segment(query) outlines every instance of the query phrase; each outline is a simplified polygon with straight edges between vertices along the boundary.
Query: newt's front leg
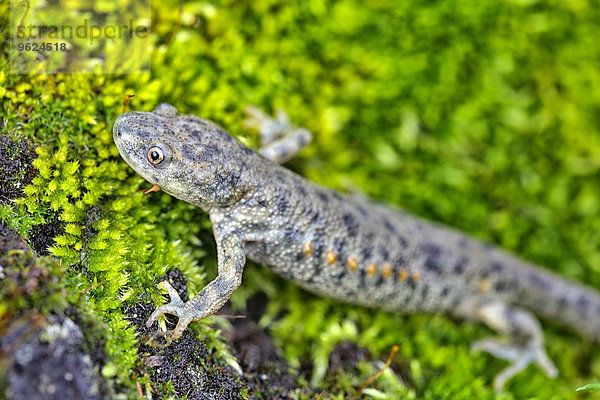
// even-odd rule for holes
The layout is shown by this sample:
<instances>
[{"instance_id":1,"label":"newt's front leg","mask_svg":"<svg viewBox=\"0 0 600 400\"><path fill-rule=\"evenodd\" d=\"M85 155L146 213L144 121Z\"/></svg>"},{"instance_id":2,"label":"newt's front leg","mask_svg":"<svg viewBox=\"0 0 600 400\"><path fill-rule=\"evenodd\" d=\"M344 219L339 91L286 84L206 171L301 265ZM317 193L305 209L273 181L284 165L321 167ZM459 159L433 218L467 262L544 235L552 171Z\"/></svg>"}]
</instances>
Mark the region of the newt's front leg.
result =
<instances>
[{"instance_id":1,"label":"newt's front leg","mask_svg":"<svg viewBox=\"0 0 600 400\"><path fill-rule=\"evenodd\" d=\"M159 287L166 289L171 300L170 302L156 309L145 324L150 327L158 317L164 314L176 315L179 319L177 326L171 333L173 338L179 338L190 322L208 317L218 311L229 299L232 294L241 284L243 270L246 260L242 241L236 234L228 234L217 240L218 265L218 276L193 298L187 302L182 301L174 288L166 281L160 282ZM220 237L215 231L215 238Z\"/></svg>"},{"instance_id":2,"label":"newt's front leg","mask_svg":"<svg viewBox=\"0 0 600 400\"><path fill-rule=\"evenodd\" d=\"M283 110L278 110L275 118L270 117L256 107L250 106L245 111L248 116L245 122L246 127L257 128L261 139L261 147L258 153L267 158L281 164L291 159L311 142L313 136L307 129L296 127L291 124L287 115Z\"/></svg>"}]
</instances>

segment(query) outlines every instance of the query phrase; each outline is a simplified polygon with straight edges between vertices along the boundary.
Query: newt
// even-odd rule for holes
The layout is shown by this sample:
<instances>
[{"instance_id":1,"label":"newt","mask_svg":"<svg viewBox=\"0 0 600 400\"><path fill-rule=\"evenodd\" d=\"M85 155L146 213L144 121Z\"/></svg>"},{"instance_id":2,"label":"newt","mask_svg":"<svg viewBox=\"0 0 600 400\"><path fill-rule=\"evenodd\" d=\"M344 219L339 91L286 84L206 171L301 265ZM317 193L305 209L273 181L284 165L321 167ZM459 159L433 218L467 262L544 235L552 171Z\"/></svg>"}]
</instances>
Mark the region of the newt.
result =
<instances>
[{"instance_id":1,"label":"newt","mask_svg":"<svg viewBox=\"0 0 600 400\"><path fill-rule=\"evenodd\" d=\"M495 247L444 226L359 196L342 194L311 182L281 165L309 144L313 136L305 129L293 127L283 113L272 119L257 109L249 108L250 123L259 128L262 146L256 153L216 124L193 115L181 115L172 105L160 104L151 112L126 112L117 117L113 129L113 138L122 158L143 178L172 196L202 208L209 214L217 246L218 276L189 301L183 302L168 282L160 283L170 296L170 302L157 308L146 323L149 327L162 314L174 314L180 319L170 335L179 337L190 322L208 317L218 311L240 285L247 257L310 291L346 302L402 313L441 312L459 318L480 321L507 337L508 341L488 339L475 342L471 348L509 361L510 365L495 377L494 386L499 391L509 379L533 362L552 378L559 373L545 351L542 329L534 314L562 323L594 341L600 341L600 295L590 288L567 280Z\"/></svg>"}]
</instances>

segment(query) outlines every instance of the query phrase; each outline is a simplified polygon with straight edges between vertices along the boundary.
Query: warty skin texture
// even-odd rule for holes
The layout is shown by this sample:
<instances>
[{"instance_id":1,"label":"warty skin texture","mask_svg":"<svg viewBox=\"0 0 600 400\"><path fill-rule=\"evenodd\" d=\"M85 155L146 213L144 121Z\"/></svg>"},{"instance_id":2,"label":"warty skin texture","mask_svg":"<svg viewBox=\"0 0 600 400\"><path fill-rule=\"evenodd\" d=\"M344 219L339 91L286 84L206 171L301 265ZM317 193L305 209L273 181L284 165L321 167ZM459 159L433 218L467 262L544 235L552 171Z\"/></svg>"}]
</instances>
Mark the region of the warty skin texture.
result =
<instances>
[{"instance_id":1,"label":"warty skin texture","mask_svg":"<svg viewBox=\"0 0 600 400\"><path fill-rule=\"evenodd\" d=\"M495 380L496 389L531 362L536 362L550 377L558 373L544 351L542 332L538 322L527 310L567 325L596 341L600 340L600 296L595 291L563 279L498 249L453 230L358 196L347 196L313 183L275 163L288 159L309 142L308 131L288 127L284 116L275 122L253 108L249 112L267 142L260 156L213 123L191 115L179 115L172 106L161 104L152 112L130 112L118 116L113 129L115 143L126 162L144 178L175 197L203 208L209 213L217 243L219 276L191 301L184 304L166 282L172 302L159 308L150 319L151 324L160 314L169 313L179 316L179 323L173 334L179 336L189 322L211 315L221 307L240 284L246 257L266 266L282 276L311 291L344 301L399 312L444 312L462 318L478 320L509 336L511 344L487 339L472 346L513 362ZM163 160L157 165L151 163L152 149L161 151Z\"/></svg>"}]
</instances>

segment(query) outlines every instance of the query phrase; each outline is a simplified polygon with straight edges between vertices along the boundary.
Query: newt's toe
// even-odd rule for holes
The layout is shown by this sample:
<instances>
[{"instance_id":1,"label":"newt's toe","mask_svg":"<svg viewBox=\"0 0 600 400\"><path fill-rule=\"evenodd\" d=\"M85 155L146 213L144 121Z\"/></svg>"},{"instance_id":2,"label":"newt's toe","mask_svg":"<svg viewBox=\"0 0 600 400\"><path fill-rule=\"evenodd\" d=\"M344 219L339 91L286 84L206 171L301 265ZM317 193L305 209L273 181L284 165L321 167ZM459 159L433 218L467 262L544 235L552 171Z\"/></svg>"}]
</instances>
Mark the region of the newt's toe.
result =
<instances>
[{"instance_id":1,"label":"newt's toe","mask_svg":"<svg viewBox=\"0 0 600 400\"><path fill-rule=\"evenodd\" d=\"M558 370L547 354L542 344L534 343L530 343L523 345L514 344L491 339L474 342L470 349L473 351L484 351L498 358L509 361L510 365L499 373L494 379L494 390L501 391L509 380L528 366L533 363L537 364L544 372L548 377L553 378L558 375Z\"/></svg>"},{"instance_id":2,"label":"newt's toe","mask_svg":"<svg viewBox=\"0 0 600 400\"><path fill-rule=\"evenodd\" d=\"M176 329L179 333L178 338L190 321L185 322L184 326L179 330L181 324L184 319L187 309L185 302L183 302L177 292L168 281L162 281L157 286L162 289L166 290L170 298L170 302L157 308L152 314L146 322L146 326L149 327L161 316L165 314L169 314L177 316L180 319Z\"/></svg>"}]
</instances>

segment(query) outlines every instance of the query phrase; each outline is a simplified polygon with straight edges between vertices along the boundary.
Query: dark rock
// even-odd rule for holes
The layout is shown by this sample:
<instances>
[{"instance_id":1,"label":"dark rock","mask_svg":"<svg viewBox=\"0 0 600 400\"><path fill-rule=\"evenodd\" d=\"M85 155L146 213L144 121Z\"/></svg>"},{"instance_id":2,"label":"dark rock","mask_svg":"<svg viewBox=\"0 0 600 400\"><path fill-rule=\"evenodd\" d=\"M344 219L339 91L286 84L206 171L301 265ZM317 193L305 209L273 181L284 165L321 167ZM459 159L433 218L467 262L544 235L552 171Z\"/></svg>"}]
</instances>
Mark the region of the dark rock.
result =
<instances>
[{"instance_id":1,"label":"dark rock","mask_svg":"<svg viewBox=\"0 0 600 400\"><path fill-rule=\"evenodd\" d=\"M5 335L0 338L0 345L3 363L8 365L5 369L6 388L3 394L8 399L22 400L83 399L100 399L100 380L89 357L82 351L83 337L81 330L72 320L66 317L50 316L46 317L33 312L26 316L12 322L8 328Z\"/></svg>"}]
</instances>

